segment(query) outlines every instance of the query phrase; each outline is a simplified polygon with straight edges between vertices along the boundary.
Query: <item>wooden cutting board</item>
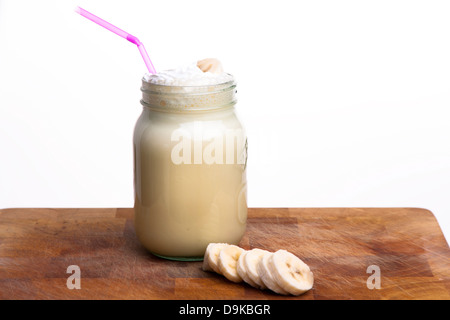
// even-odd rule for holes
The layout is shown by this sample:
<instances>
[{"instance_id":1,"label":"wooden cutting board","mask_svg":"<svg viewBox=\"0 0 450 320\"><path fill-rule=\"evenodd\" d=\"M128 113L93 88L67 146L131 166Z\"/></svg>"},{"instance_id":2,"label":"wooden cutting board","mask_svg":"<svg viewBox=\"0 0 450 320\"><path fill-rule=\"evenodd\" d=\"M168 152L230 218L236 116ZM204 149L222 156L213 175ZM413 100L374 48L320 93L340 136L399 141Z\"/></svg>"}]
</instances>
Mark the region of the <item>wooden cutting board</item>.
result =
<instances>
[{"instance_id":1,"label":"wooden cutting board","mask_svg":"<svg viewBox=\"0 0 450 320\"><path fill-rule=\"evenodd\" d=\"M410 208L249 208L248 227L246 233L240 244L244 249L261 248L273 251L283 248L290 251L304 260L314 272L315 280L313 289L301 296L281 296L266 290L255 289L244 283L236 284L217 274L201 271L201 262L179 262L160 259L146 252L137 241L133 225L133 210L129 208L113 209L0 209L0 299L247 299L450 299L450 250L433 214L429 210ZM68 276L67 267L76 264L81 270L80 289L69 290L66 285ZM378 266L380 271L381 289L369 289L366 282L372 274L366 272L370 265Z\"/></svg>"}]
</instances>

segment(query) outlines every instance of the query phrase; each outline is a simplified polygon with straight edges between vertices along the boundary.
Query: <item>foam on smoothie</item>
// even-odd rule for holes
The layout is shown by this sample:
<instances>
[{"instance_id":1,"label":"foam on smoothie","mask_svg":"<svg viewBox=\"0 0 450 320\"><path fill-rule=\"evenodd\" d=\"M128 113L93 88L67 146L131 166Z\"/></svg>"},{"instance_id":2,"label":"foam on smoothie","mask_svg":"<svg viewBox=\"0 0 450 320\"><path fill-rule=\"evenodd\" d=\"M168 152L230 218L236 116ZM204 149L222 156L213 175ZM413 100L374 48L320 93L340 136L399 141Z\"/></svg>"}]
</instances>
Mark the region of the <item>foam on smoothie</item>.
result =
<instances>
[{"instance_id":1,"label":"foam on smoothie","mask_svg":"<svg viewBox=\"0 0 450 320\"><path fill-rule=\"evenodd\" d=\"M202 86L215 85L227 82L232 81L233 77L229 74L223 71L221 63L216 59L205 59L183 66L173 69L161 71L154 74L144 74L144 80L152 84L175 86Z\"/></svg>"}]
</instances>

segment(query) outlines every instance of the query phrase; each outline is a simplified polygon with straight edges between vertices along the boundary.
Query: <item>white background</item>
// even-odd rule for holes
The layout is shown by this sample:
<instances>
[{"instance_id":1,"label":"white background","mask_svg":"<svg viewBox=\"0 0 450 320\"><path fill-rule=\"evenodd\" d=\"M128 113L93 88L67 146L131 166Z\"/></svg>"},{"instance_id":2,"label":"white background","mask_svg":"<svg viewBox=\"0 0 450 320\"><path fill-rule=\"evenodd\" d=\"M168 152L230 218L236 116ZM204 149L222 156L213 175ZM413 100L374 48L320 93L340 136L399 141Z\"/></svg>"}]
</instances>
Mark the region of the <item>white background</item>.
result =
<instances>
[{"instance_id":1,"label":"white background","mask_svg":"<svg viewBox=\"0 0 450 320\"><path fill-rule=\"evenodd\" d=\"M207 57L217 57L238 81L238 112L248 132L249 146L248 172L249 188L249 207L418 207L430 209L437 218L448 240L450 233L450 1L236 1L38 1L0 0L0 207L133 207L132 134L135 122L140 113L140 80L146 70L137 47L76 14L74 8L79 5L138 37L145 45L157 70L172 68Z\"/></svg>"}]
</instances>

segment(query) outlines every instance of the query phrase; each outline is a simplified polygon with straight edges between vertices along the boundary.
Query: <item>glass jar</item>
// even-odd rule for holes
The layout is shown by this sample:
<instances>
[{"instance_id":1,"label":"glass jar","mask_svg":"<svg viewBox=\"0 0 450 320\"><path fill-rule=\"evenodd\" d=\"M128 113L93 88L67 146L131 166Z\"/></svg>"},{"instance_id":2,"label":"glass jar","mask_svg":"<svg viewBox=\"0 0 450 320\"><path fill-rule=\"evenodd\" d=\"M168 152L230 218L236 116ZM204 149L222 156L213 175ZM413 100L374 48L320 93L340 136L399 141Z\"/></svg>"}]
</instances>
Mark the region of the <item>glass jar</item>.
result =
<instances>
[{"instance_id":1,"label":"glass jar","mask_svg":"<svg viewBox=\"0 0 450 320\"><path fill-rule=\"evenodd\" d=\"M174 260L193 261L202 260L207 245L212 242L238 244L243 236L246 228L247 214L247 184L246 175L247 153L247 141L245 131L235 112L236 97L236 82L232 81L216 85L200 86L173 86L153 84L143 79L141 89L143 110L136 124L134 132L134 185L135 203L134 208L136 233L139 240L147 250L160 257Z\"/></svg>"}]
</instances>

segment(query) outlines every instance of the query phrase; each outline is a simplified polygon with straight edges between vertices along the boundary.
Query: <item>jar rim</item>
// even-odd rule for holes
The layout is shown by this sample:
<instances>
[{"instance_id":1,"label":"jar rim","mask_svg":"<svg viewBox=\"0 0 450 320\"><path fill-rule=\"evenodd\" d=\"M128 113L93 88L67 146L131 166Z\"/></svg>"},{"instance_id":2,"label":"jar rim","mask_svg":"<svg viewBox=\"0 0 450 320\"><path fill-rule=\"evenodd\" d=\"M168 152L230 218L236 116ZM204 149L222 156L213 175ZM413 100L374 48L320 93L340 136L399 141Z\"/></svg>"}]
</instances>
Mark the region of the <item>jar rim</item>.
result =
<instances>
[{"instance_id":1,"label":"jar rim","mask_svg":"<svg viewBox=\"0 0 450 320\"><path fill-rule=\"evenodd\" d=\"M145 81L145 77L142 77L142 82L152 86L161 87L180 87L195 88L204 87L208 88L210 87L219 86L227 84L231 84L236 82L234 77L231 73L226 73L230 78L230 80L228 81L213 84L195 85L177 85L163 84L153 83L146 80Z\"/></svg>"},{"instance_id":2,"label":"jar rim","mask_svg":"<svg viewBox=\"0 0 450 320\"><path fill-rule=\"evenodd\" d=\"M146 107L150 107L161 110L170 111L180 110L187 111L194 111L218 109L227 107L236 103L235 96L237 84L233 77L232 80L216 84L206 85L192 85L188 86L159 84L155 84L142 79L142 85L141 89L143 96L141 103Z\"/></svg>"}]
</instances>

